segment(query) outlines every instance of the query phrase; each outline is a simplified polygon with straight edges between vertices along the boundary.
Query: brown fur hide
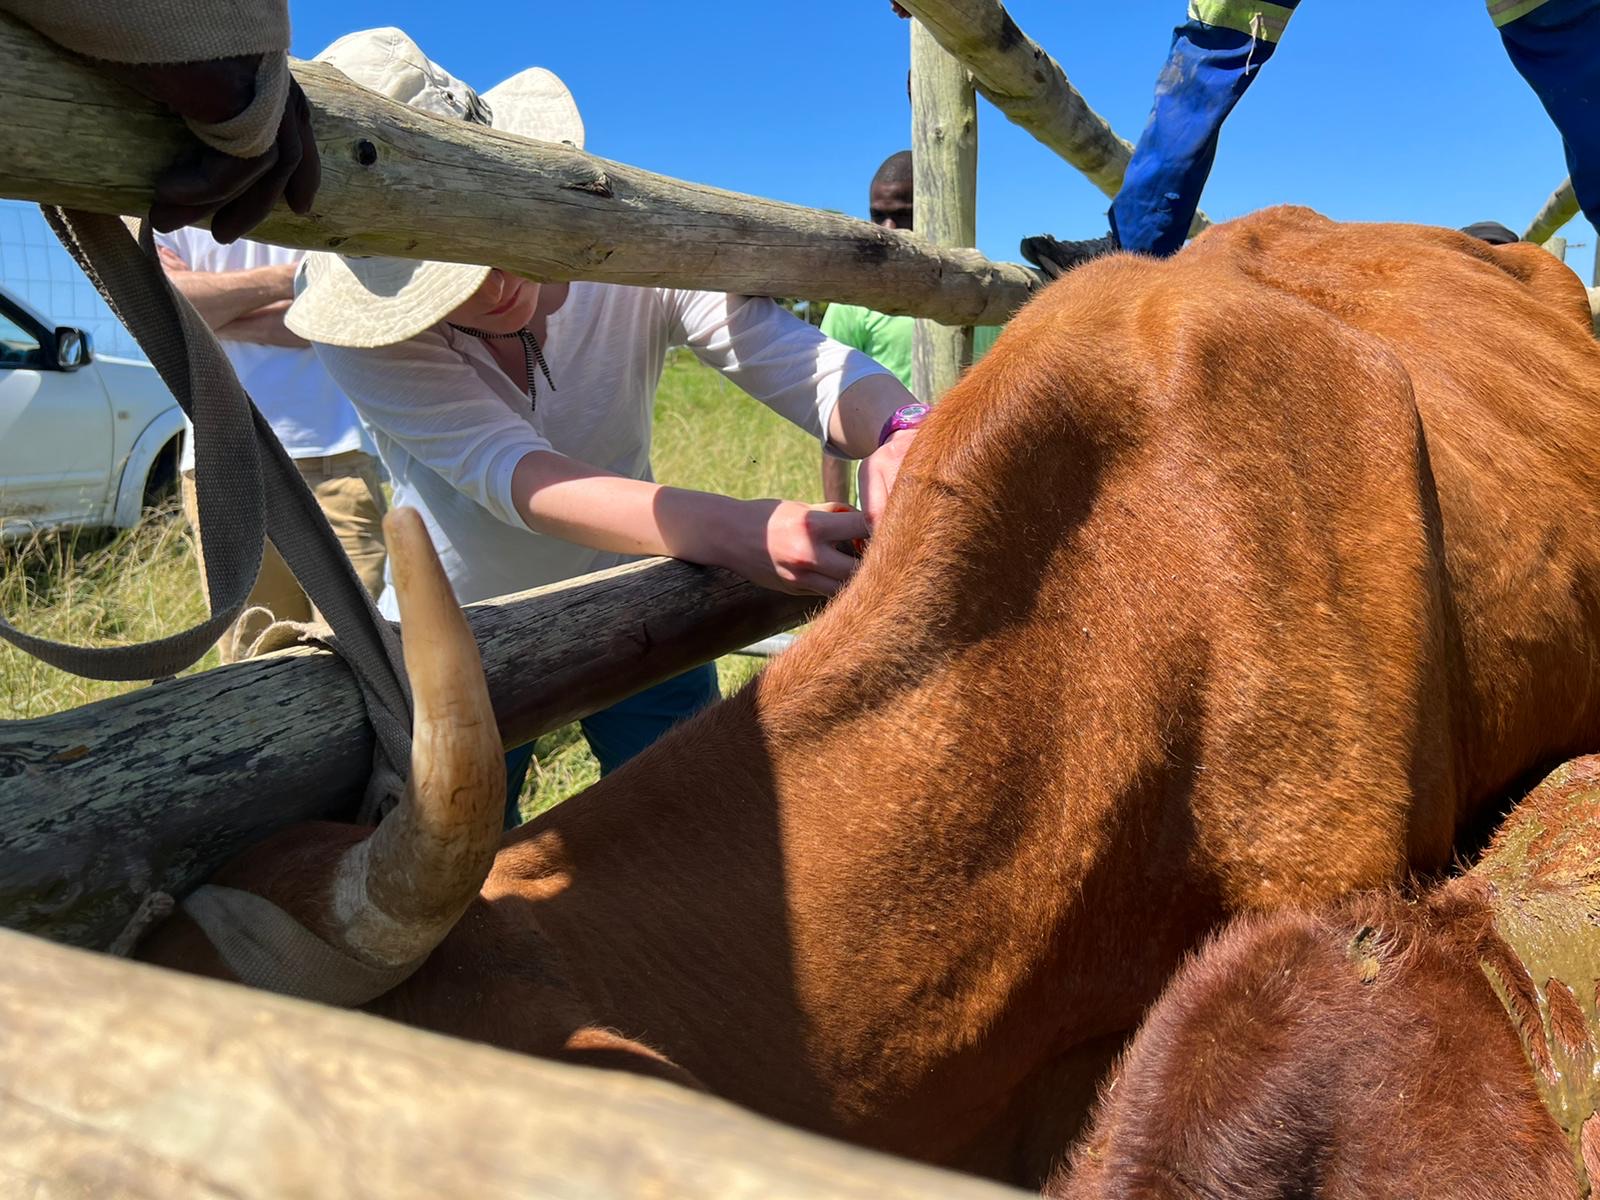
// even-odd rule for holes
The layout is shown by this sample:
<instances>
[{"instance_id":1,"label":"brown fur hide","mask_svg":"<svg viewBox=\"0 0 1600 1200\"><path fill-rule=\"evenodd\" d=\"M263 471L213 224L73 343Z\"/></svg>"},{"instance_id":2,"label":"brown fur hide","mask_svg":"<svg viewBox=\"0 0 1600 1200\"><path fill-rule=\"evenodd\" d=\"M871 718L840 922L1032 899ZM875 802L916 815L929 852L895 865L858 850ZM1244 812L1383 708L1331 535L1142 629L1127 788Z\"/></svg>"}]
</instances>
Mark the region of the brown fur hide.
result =
<instances>
[{"instance_id":1,"label":"brown fur hide","mask_svg":"<svg viewBox=\"0 0 1600 1200\"><path fill-rule=\"evenodd\" d=\"M1080 1123L1100 1075L1186 950L1231 913L1331 898L1448 865L1458 828L1528 770L1599 745L1600 361L1582 285L1547 253L1423 227L1339 225L1304 210L1277 209L1214 229L1168 262L1118 255L1073 272L1026 307L920 432L858 576L798 644L754 683L582 794L509 836L477 903L416 977L371 1007L400 1020L537 1054L590 1055L589 1030L615 1030L610 1049L775 1117L868 1145L1038 1187ZM329 861L358 833L320 825L287 833L241 858L218 881L262 892L315 928ZM178 918L147 945L149 958L217 971L199 931Z\"/></svg>"}]
</instances>

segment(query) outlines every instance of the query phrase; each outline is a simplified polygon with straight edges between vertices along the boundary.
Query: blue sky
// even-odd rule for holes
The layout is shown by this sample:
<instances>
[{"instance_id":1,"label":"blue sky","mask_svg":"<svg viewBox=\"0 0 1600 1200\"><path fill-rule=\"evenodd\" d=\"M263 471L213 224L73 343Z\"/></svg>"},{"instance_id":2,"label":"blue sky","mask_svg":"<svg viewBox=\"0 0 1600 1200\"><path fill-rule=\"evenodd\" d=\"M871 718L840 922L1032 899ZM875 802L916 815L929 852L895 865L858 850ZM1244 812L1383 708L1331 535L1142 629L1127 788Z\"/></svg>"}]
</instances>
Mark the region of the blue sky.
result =
<instances>
[{"instance_id":1,"label":"blue sky","mask_svg":"<svg viewBox=\"0 0 1600 1200\"><path fill-rule=\"evenodd\" d=\"M295 53L308 58L345 31L374 25L399 24L445 67L482 89L532 63L552 68L570 85L584 113L591 152L684 179L864 216L866 181L884 155L909 144L908 25L892 15L887 0L817 0L795 5L729 0L593 0L564 4L477 0L472 4L423 4L410 0L291 1ZM1453 225L1496 218L1520 232L1566 173L1558 137L1532 93L1510 65L1480 2L1418 0L1393 10L1326 0L1304 0L1278 52L1229 121L1203 205L1214 218L1228 218L1274 203L1295 201L1341 219L1414 221ZM1137 139L1182 0L1016 0L1008 6L1020 25L1054 55L1089 101L1125 138ZM1078 174L980 100L979 246L992 257L1015 258L1018 237L1041 230L1072 237L1104 233L1106 200ZM1592 274L1595 234L1581 219L1568 225L1569 261L1587 280Z\"/></svg>"}]
</instances>

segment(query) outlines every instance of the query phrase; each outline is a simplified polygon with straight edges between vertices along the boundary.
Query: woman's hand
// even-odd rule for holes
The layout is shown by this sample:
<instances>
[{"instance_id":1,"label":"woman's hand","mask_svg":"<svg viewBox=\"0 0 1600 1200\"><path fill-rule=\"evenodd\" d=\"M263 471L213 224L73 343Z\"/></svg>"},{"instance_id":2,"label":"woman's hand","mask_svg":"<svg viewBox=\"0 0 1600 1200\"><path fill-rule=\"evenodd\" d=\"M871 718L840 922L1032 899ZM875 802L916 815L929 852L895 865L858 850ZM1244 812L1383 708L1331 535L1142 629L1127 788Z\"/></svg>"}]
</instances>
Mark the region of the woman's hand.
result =
<instances>
[{"instance_id":1,"label":"woman's hand","mask_svg":"<svg viewBox=\"0 0 1600 1200\"><path fill-rule=\"evenodd\" d=\"M882 516L889 494L893 487L900 469L901 462L917 433L916 429L905 429L893 433L880 448L861 462L858 479L861 504L867 523L875 527Z\"/></svg>"},{"instance_id":2,"label":"woman's hand","mask_svg":"<svg viewBox=\"0 0 1600 1200\"><path fill-rule=\"evenodd\" d=\"M743 500L622 477L544 449L526 453L514 470L511 485L513 505L531 530L600 549L625 554L662 554L697 563L727 567L762 587L797 594L834 595L858 564L851 544L868 535L865 514L841 504L808 505L784 500Z\"/></svg>"},{"instance_id":3,"label":"woman's hand","mask_svg":"<svg viewBox=\"0 0 1600 1200\"><path fill-rule=\"evenodd\" d=\"M716 561L763 587L790 593L832 596L843 586L857 566L857 557L847 548L867 534L867 520L860 511L837 504L807 505L793 501L761 500L743 502L736 535Z\"/></svg>"}]
</instances>

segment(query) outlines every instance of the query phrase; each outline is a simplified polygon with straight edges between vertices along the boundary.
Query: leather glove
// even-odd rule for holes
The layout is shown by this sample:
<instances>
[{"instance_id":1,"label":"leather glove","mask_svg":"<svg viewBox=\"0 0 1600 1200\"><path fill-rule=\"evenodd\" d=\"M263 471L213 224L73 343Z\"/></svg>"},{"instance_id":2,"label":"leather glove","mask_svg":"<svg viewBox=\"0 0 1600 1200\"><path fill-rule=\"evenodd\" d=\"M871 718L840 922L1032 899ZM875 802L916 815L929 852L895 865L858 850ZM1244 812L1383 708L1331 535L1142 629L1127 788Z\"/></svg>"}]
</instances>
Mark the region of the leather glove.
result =
<instances>
[{"instance_id":1,"label":"leather glove","mask_svg":"<svg viewBox=\"0 0 1600 1200\"><path fill-rule=\"evenodd\" d=\"M155 229L165 232L212 216L211 231L219 242L232 242L263 219L281 196L295 213L307 213L320 183L320 162L311 127L309 105L298 84L289 76L284 108L273 141L263 153L241 158L202 142L175 161L157 180L150 217ZM175 111L204 137L205 127L223 125L246 110L255 100L258 78L263 72L264 56L256 55L178 64L118 64L101 61L98 66L133 89Z\"/></svg>"}]
</instances>

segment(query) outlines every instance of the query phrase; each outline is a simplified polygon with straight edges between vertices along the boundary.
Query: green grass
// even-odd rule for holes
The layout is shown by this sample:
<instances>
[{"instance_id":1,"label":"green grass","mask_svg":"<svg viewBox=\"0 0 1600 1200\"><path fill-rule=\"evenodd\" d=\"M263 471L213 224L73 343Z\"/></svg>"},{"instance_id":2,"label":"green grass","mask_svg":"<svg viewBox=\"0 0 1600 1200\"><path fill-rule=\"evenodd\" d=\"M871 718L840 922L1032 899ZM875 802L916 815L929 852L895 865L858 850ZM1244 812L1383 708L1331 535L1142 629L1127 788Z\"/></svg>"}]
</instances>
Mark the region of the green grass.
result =
<instances>
[{"instance_id":1,"label":"green grass","mask_svg":"<svg viewBox=\"0 0 1600 1200\"><path fill-rule=\"evenodd\" d=\"M116 535L92 533L38 537L24 544L0 547L0 612L28 633L82 645L144 641L174 633L205 618L206 610L188 527L174 505L149 515L138 528ZM817 442L700 364L684 351L670 357L657 397L653 462L659 482L748 498L779 497L814 502L820 500ZM4 644L0 644L0 720L36 717L116 695L139 686L84 680L55 670ZM523 795L524 814L533 815L593 782L599 771L575 724L545 735L536 743L536 761ZM753 679L761 660L733 656L719 661L719 677L725 695ZM207 670L218 663L214 650L192 670Z\"/></svg>"},{"instance_id":2,"label":"green grass","mask_svg":"<svg viewBox=\"0 0 1600 1200\"><path fill-rule=\"evenodd\" d=\"M820 503L819 449L815 440L745 394L681 350L670 358L656 397L653 464L658 482L746 498L777 497Z\"/></svg>"}]
</instances>

